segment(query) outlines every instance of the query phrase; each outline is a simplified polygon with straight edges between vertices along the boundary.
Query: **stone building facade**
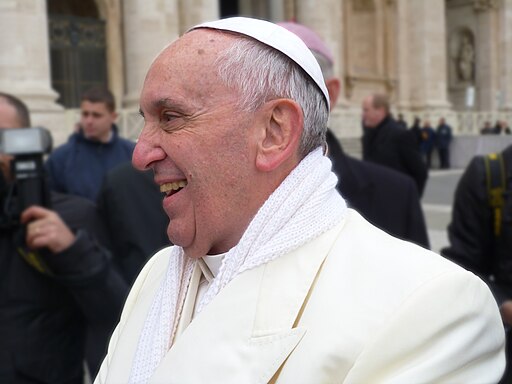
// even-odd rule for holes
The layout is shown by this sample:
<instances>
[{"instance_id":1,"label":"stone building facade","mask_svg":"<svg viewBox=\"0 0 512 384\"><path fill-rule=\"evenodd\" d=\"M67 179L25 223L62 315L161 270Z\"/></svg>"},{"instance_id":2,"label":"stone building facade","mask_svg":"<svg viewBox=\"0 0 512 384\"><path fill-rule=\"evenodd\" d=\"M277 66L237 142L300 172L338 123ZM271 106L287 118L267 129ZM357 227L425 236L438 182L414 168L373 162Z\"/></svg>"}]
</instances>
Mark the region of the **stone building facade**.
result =
<instances>
[{"instance_id":1,"label":"stone building facade","mask_svg":"<svg viewBox=\"0 0 512 384\"><path fill-rule=\"evenodd\" d=\"M414 115L432 118L446 116L458 130L465 130L462 118L481 119L512 114L512 0L184 0L1 0L0 5L0 90L17 95L30 106L34 124L50 127L58 144L73 130L80 90L95 83L106 83L115 95L121 110L121 123L127 135L135 136L142 122L137 116L139 92L148 66L162 48L194 24L230 15L246 15L277 21L293 19L314 29L324 38L332 50L337 62L335 73L343 80L341 100L332 114L330 123L339 137L360 137L360 102L370 92L383 92L389 95L394 111L403 113L409 120Z\"/></svg>"}]
</instances>

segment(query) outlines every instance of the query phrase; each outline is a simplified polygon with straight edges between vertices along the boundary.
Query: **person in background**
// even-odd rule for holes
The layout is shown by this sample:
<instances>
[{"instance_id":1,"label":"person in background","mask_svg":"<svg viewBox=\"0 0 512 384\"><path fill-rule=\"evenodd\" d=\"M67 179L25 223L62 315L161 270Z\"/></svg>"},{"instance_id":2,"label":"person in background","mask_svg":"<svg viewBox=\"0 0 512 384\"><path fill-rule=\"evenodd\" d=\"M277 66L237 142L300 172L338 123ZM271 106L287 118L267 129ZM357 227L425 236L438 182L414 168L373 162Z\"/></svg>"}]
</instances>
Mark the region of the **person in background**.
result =
<instances>
[{"instance_id":1,"label":"person in background","mask_svg":"<svg viewBox=\"0 0 512 384\"><path fill-rule=\"evenodd\" d=\"M497 120L496 124L494 128L493 133L499 135L506 135L511 134L511 131L506 121L504 120Z\"/></svg>"},{"instance_id":2,"label":"person in background","mask_svg":"<svg viewBox=\"0 0 512 384\"><path fill-rule=\"evenodd\" d=\"M409 131L410 131L413 136L417 149L420 150L421 138L421 120L418 116L414 117L413 125L411 126Z\"/></svg>"},{"instance_id":3,"label":"person in background","mask_svg":"<svg viewBox=\"0 0 512 384\"><path fill-rule=\"evenodd\" d=\"M119 164L131 160L133 150L135 143L120 137L115 121L117 117L114 97L110 91L102 87L95 87L86 91L82 96L80 108L81 116L78 130L69 137L68 142L55 149L48 159L46 163L51 189L58 192L72 194L87 198L95 202L104 177L109 170Z\"/></svg>"},{"instance_id":4,"label":"person in background","mask_svg":"<svg viewBox=\"0 0 512 384\"><path fill-rule=\"evenodd\" d=\"M450 145L453 139L451 126L449 126L444 118L440 118L438 126L436 130L436 145L439 156L441 169L450 169Z\"/></svg>"},{"instance_id":5,"label":"person in background","mask_svg":"<svg viewBox=\"0 0 512 384\"><path fill-rule=\"evenodd\" d=\"M421 130L421 136L422 140L420 145L420 149L428 169L432 168L431 167L432 154L435 146L436 140L436 134L429 120L425 120L424 124Z\"/></svg>"},{"instance_id":6,"label":"person in background","mask_svg":"<svg viewBox=\"0 0 512 384\"><path fill-rule=\"evenodd\" d=\"M509 331L512 326L512 144L498 154L496 153L485 156L475 156L465 170L456 188L451 222L448 228L448 233L450 245L442 250L442 255L466 268L481 277L490 287L500 308L504 324L507 328L507 371L501 383L505 384L512 382L512 338Z\"/></svg>"},{"instance_id":7,"label":"person in background","mask_svg":"<svg viewBox=\"0 0 512 384\"><path fill-rule=\"evenodd\" d=\"M484 127L480 130L480 132L482 135L489 134L494 134L492 125L491 127L491 122L487 121L484 123Z\"/></svg>"},{"instance_id":8,"label":"person in background","mask_svg":"<svg viewBox=\"0 0 512 384\"><path fill-rule=\"evenodd\" d=\"M24 210L19 217L20 223L15 225L5 225L0 228L0 338L2 345L0 349L0 383L83 383L85 359L91 375L95 375L106 352L107 342L121 310L128 288L113 266L110 253L102 244L106 244L105 232L93 204L84 198L53 192L51 196L51 209L39 206L31 206ZM0 128L30 128L30 116L27 108L21 100L9 94L0 93ZM0 202L3 209L0 215L0 223L4 225L4 217L10 198L17 195L17 184L10 169L11 157L0 154Z\"/></svg>"},{"instance_id":9,"label":"person in background","mask_svg":"<svg viewBox=\"0 0 512 384\"><path fill-rule=\"evenodd\" d=\"M409 176L380 165L368 162L364 162L347 155L332 130L328 128L326 137L327 143L327 153L333 164L333 171L338 177L337 189L347 201L348 205L356 210L373 224L396 237L416 243L428 249L430 246L424 217L415 183ZM303 25L293 22L281 22L277 24L299 36L311 51L319 63L329 93L331 109L335 107L341 90L341 84L340 79L334 76L334 58L329 48L315 32Z\"/></svg>"},{"instance_id":10,"label":"person in background","mask_svg":"<svg viewBox=\"0 0 512 384\"><path fill-rule=\"evenodd\" d=\"M363 155L363 160L383 165L391 168L408 175L414 179L420 196L421 197L423 193L428 175L427 168L415 143L414 138L409 131L405 131L397 126L396 122L390 115L390 107L388 98L384 95L380 94L373 94L364 98L362 105L363 113L363 135L362 139Z\"/></svg>"},{"instance_id":11,"label":"person in background","mask_svg":"<svg viewBox=\"0 0 512 384\"><path fill-rule=\"evenodd\" d=\"M404 129L407 129L407 122L405 121L402 113L399 113L397 116L397 122L398 126Z\"/></svg>"},{"instance_id":12,"label":"person in background","mask_svg":"<svg viewBox=\"0 0 512 384\"><path fill-rule=\"evenodd\" d=\"M169 224L169 219L162 209L162 203L163 195L160 191L158 186L153 180L153 173L149 171L142 172L133 168L131 161L117 166L107 173L99 193L97 203L100 216L106 225L110 240L112 250L115 256L114 261L117 265L126 282L131 285L138 274L151 255L170 243L165 230Z\"/></svg>"},{"instance_id":13,"label":"person in background","mask_svg":"<svg viewBox=\"0 0 512 384\"><path fill-rule=\"evenodd\" d=\"M324 152L330 101L320 67L301 39L280 26L261 20L235 17L198 25L162 50L148 69L141 94L140 109L145 122L132 157L137 170L151 169L164 196L163 207L170 219L168 234L174 246L162 249L146 264L134 283L95 383L253 383L314 383L321 382L369 383L388 382L496 382L504 368L504 336L498 309L488 287L479 278L442 257L409 242L399 240L373 226L347 205L336 189L337 179Z\"/></svg>"}]
</instances>

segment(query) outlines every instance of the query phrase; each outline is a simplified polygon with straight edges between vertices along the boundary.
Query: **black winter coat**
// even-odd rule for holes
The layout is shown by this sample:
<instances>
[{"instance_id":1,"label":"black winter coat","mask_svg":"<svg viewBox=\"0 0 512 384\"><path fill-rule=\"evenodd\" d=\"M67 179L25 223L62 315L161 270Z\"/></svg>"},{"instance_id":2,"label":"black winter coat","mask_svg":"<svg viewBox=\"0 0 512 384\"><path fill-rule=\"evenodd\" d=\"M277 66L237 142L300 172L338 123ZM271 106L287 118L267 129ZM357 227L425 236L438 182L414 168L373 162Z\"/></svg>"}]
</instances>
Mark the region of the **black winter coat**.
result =
<instances>
[{"instance_id":1,"label":"black winter coat","mask_svg":"<svg viewBox=\"0 0 512 384\"><path fill-rule=\"evenodd\" d=\"M398 127L392 118L388 116L376 128L364 128L364 132L362 140L363 152L363 160L379 164L396 170L412 177L416 183L420 197L422 196L428 175L427 167L416 144L416 140L413 133Z\"/></svg>"},{"instance_id":2,"label":"black winter coat","mask_svg":"<svg viewBox=\"0 0 512 384\"><path fill-rule=\"evenodd\" d=\"M153 171L141 172L133 168L129 161L120 165L108 172L100 190L97 204L101 216L110 236L115 262L126 281L131 285L146 262L152 256L160 249L166 246L171 245L167 235L167 227L169 223L169 219L162 207L163 195L153 180Z\"/></svg>"},{"instance_id":3,"label":"black winter coat","mask_svg":"<svg viewBox=\"0 0 512 384\"><path fill-rule=\"evenodd\" d=\"M329 149L329 156L333 164L333 170L338 177L337 189L347 201L348 205L356 210L374 225L399 238L413 242L426 248L430 247L425 221L418 194L414 181L409 177L393 170L379 165L360 161L345 154L340 144L330 130L327 134L327 141Z\"/></svg>"},{"instance_id":4,"label":"black winter coat","mask_svg":"<svg viewBox=\"0 0 512 384\"><path fill-rule=\"evenodd\" d=\"M480 276L491 288L499 304L508 299L512 299L512 178L512 146L509 146L503 153L507 180L509 191L506 197L505 209L503 214L502 231L499 237L494 235L493 213L490 207L487 186L485 166L483 159L479 156L473 158L461 178L456 189L451 223L448 228L450 246L445 248L441 251L442 255Z\"/></svg>"},{"instance_id":5,"label":"black winter coat","mask_svg":"<svg viewBox=\"0 0 512 384\"><path fill-rule=\"evenodd\" d=\"M113 267L110 255L97 241L104 233L93 203L77 196L52 194L52 202L54 209L78 237L70 248L60 253L41 256L53 275L41 273L25 261L15 249L14 230L1 230L0 236L0 383L83 383L83 363L86 358L93 378L105 354L109 337L118 319L127 291L127 286Z\"/></svg>"}]
</instances>

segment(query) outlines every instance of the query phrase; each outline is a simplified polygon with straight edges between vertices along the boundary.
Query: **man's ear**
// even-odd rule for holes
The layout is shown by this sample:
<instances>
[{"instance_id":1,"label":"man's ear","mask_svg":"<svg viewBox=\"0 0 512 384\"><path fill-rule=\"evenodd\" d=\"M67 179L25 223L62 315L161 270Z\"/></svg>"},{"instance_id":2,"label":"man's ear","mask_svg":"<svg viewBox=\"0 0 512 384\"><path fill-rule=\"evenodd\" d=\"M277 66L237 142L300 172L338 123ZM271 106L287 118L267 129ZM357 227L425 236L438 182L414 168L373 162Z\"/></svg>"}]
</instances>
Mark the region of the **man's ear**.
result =
<instances>
[{"instance_id":1,"label":"man's ear","mask_svg":"<svg viewBox=\"0 0 512 384\"><path fill-rule=\"evenodd\" d=\"M329 94L330 103L331 111L335 106L339 96L341 88L341 85L339 79L333 77L333 78L328 79L325 81L327 89Z\"/></svg>"},{"instance_id":2,"label":"man's ear","mask_svg":"<svg viewBox=\"0 0 512 384\"><path fill-rule=\"evenodd\" d=\"M298 160L298 150L303 130L303 115L302 108L294 101L290 99L277 99L266 103L263 117L264 120L259 131L259 136L256 160L256 166L258 170L265 172L272 171L290 159L296 157Z\"/></svg>"}]
</instances>

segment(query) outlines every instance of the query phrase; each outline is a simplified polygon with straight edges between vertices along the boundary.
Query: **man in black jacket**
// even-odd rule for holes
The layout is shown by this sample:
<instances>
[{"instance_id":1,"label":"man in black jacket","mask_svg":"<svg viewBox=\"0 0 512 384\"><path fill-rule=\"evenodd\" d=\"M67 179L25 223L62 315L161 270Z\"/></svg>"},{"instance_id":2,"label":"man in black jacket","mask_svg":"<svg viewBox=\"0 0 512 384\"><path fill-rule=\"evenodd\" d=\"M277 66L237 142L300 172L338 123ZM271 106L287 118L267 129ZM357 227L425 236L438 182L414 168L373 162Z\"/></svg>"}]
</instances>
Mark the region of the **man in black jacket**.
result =
<instances>
[{"instance_id":1,"label":"man in black jacket","mask_svg":"<svg viewBox=\"0 0 512 384\"><path fill-rule=\"evenodd\" d=\"M333 164L333 170L338 177L337 189L351 207L355 209L374 225L399 238L413 242L429 249L429 241L423 213L414 181L410 177L385 167L355 159L344 153L341 145L332 132L328 130L327 135L328 155ZM340 91L340 80L333 75L333 57L329 49L316 33L301 24L290 22L283 22L278 24L299 36L313 53L321 67L329 94L331 107L335 107Z\"/></svg>"},{"instance_id":2,"label":"man in black jacket","mask_svg":"<svg viewBox=\"0 0 512 384\"><path fill-rule=\"evenodd\" d=\"M0 350L0 383L83 383L83 361L87 361L91 375L95 374L104 355L110 334L118 318L128 287L113 267L109 253L97 239L102 239L102 227L93 204L82 198L52 193L52 210L38 206L32 206L24 210L14 223L0 229L0 338L2 346ZM0 93L0 128L22 128L30 125L28 110L20 100L10 95ZM0 199L3 208L10 195L16 195L17 184L10 179L9 164L13 160L4 154L1 158L0 187Z\"/></svg>"},{"instance_id":3,"label":"man in black jacket","mask_svg":"<svg viewBox=\"0 0 512 384\"><path fill-rule=\"evenodd\" d=\"M99 193L97 204L101 217L106 225L111 243L112 250L115 255L114 260L125 280L131 285L150 256L154 255L158 250L171 244L166 231L169 223L169 219L162 207L163 196L158 185L153 181L153 171L140 172L133 167L130 161L116 167L107 173Z\"/></svg>"},{"instance_id":4,"label":"man in black jacket","mask_svg":"<svg viewBox=\"0 0 512 384\"><path fill-rule=\"evenodd\" d=\"M490 287L499 305L503 320L508 329L512 326L512 146L508 146L500 156L492 155L486 159L481 156L474 157L466 169L460 180L456 189L451 223L448 228L450 246L441 251L442 255L480 276ZM507 368L502 383L512 383L512 338L508 330L507 335Z\"/></svg>"},{"instance_id":5,"label":"man in black jacket","mask_svg":"<svg viewBox=\"0 0 512 384\"><path fill-rule=\"evenodd\" d=\"M399 127L391 116L389 109L389 102L386 96L381 94L374 94L366 97L363 101L363 136L362 140L363 152L363 160L387 166L412 177L416 183L420 197L423 193L428 175L426 165L415 143L415 139L412 133Z\"/></svg>"},{"instance_id":6,"label":"man in black jacket","mask_svg":"<svg viewBox=\"0 0 512 384\"><path fill-rule=\"evenodd\" d=\"M329 129L326 136L329 150L329 156L333 164L333 170L339 178L337 188L341 195L346 198L350 206L358 211L374 225L399 238L413 242L428 249L430 246L424 216L419 200L417 189L412 179L407 176L377 164L369 164L353 158L345 154L339 142Z\"/></svg>"}]
</instances>

